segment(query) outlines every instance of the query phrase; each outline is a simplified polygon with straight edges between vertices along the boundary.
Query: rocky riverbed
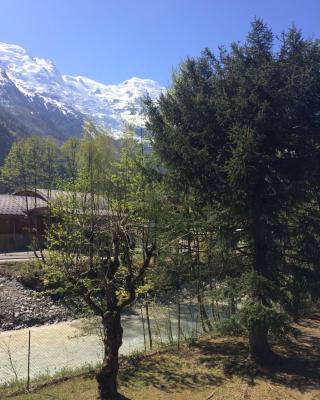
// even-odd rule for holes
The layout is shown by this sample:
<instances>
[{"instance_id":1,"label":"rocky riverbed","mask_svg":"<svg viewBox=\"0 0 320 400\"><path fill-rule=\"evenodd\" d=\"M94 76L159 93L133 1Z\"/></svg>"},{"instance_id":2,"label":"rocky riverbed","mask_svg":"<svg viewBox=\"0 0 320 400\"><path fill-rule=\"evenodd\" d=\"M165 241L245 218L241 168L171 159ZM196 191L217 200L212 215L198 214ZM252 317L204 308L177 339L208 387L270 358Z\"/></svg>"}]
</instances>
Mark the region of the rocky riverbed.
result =
<instances>
[{"instance_id":1,"label":"rocky riverbed","mask_svg":"<svg viewBox=\"0 0 320 400\"><path fill-rule=\"evenodd\" d=\"M19 329L49 323L54 323L67 320L71 317L71 313L68 309L62 302L53 300L49 297L40 295L35 291L25 287L14 277L0 276L0 331Z\"/></svg>"}]
</instances>

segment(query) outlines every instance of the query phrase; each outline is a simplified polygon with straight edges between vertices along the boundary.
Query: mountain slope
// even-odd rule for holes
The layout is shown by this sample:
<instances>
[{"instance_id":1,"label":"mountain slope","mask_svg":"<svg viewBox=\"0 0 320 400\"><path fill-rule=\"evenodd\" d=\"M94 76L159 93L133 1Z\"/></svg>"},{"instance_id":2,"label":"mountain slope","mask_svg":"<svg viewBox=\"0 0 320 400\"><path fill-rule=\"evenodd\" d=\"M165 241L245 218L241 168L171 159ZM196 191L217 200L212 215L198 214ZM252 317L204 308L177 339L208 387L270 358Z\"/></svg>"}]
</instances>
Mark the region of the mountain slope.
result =
<instances>
[{"instance_id":1,"label":"mountain slope","mask_svg":"<svg viewBox=\"0 0 320 400\"><path fill-rule=\"evenodd\" d=\"M19 90L4 70L0 70L0 125L5 126L8 131L14 134L25 135L31 134L44 135L50 135L60 140L64 140L71 135L76 135L81 133L83 122L83 118L81 114L76 112L70 108L67 112L63 111L53 103L46 103L39 95L28 96Z\"/></svg>"},{"instance_id":2,"label":"mountain slope","mask_svg":"<svg viewBox=\"0 0 320 400\"><path fill-rule=\"evenodd\" d=\"M37 124L37 131L49 130L45 134L55 131L54 136L62 139L66 136L80 133L79 128L85 119L91 119L97 124L105 128L111 128L116 137L121 130L124 122L141 125L141 117L134 110L139 110L139 102L141 97L147 93L154 98L158 96L163 89L157 82L149 79L132 78L118 85L106 85L95 81L86 77L62 75L51 61L31 56L21 47L0 42L0 67L2 71L2 80L3 84L0 88L0 95L6 97L2 108L15 118L21 117L26 126L32 126L33 132ZM12 109L16 101L18 105L16 112ZM38 120L42 118L42 125Z\"/></svg>"}]
</instances>

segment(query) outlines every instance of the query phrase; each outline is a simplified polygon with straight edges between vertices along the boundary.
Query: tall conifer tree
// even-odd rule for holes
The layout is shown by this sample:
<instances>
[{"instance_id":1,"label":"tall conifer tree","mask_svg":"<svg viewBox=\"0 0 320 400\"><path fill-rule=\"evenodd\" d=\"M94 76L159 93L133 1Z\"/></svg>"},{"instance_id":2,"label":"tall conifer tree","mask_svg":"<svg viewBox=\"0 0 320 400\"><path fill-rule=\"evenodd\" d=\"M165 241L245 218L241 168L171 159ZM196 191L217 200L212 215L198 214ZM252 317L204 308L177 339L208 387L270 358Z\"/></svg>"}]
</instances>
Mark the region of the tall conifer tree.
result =
<instances>
[{"instance_id":1,"label":"tall conifer tree","mask_svg":"<svg viewBox=\"0 0 320 400\"><path fill-rule=\"evenodd\" d=\"M283 283L289 279L285 272L289 261L283 245L289 231L289 219L304 203L311 201L312 191L318 184L320 137L320 43L316 40L305 40L294 26L280 37L280 45L275 46L273 32L259 19L255 19L244 44L232 43L229 51L222 47L217 58L207 49L199 59L188 58L174 75L172 87L155 103L147 98L148 127L153 136L155 148L169 167L197 191L199 198L210 204L216 204L223 214L231 217L234 230L241 231L239 242L246 267L242 272L243 294L243 311L249 335L250 354L255 360L262 361L271 355L267 334L273 326L281 326L282 317L278 306L283 300Z\"/></svg>"}]
</instances>

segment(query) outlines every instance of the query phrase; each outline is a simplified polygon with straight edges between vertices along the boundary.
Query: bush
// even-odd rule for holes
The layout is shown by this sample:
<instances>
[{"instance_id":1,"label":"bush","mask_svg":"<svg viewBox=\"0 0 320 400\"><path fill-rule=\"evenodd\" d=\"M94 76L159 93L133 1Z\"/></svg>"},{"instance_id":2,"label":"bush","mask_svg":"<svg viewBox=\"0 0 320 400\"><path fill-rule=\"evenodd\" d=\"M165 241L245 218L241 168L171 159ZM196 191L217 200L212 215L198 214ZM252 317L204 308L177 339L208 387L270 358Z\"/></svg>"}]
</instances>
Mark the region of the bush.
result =
<instances>
[{"instance_id":1,"label":"bush","mask_svg":"<svg viewBox=\"0 0 320 400\"><path fill-rule=\"evenodd\" d=\"M44 285L44 276L42 268L40 263L36 261L36 262L32 261L25 264L24 265L21 271L21 275L17 278L19 282L20 282L25 286L33 290L39 291L43 289Z\"/></svg>"}]
</instances>

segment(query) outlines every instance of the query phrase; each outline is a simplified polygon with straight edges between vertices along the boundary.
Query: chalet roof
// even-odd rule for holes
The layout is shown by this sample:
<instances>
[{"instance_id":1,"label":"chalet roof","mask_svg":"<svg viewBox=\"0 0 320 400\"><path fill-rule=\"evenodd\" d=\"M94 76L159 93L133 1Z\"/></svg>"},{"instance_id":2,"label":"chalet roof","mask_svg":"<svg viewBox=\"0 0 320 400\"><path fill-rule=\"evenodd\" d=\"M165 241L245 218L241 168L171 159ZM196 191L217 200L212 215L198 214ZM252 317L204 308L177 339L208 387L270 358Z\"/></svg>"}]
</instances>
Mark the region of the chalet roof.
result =
<instances>
[{"instance_id":1,"label":"chalet roof","mask_svg":"<svg viewBox=\"0 0 320 400\"><path fill-rule=\"evenodd\" d=\"M59 191L61 190L41 189L35 189L37 190L29 189L18 189L12 194L19 196L25 196L36 197L44 201L54 200L57 197L62 195L68 192Z\"/></svg>"},{"instance_id":2,"label":"chalet roof","mask_svg":"<svg viewBox=\"0 0 320 400\"><path fill-rule=\"evenodd\" d=\"M12 194L0 195L0 215L24 215L35 210L44 209L48 208L48 203L53 202L59 199L71 199L74 193L60 190L38 189L35 191L31 189L25 190L17 190ZM106 215L111 213L108 211L108 202L106 198L102 196L95 196L95 204L100 215ZM85 204L90 198L90 194L80 193L76 193L76 198L80 205L82 203Z\"/></svg>"},{"instance_id":3,"label":"chalet roof","mask_svg":"<svg viewBox=\"0 0 320 400\"><path fill-rule=\"evenodd\" d=\"M39 198L35 201L34 197L26 196L22 196L7 194L0 194L0 215L18 215L22 216L26 215L28 211L32 211L36 208L41 208L47 206L46 202Z\"/></svg>"},{"instance_id":4,"label":"chalet roof","mask_svg":"<svg viewBox=\"0 0 320 400\"><path fill-rule=\"evenodd\" d=\"M75 193L70 191L54 190L42 189L38 189L37 192L38 196L44 199L49 202L53 202L59 199L72 199ZM94 199L96 207L100 210L100 212L106 214L109 207L107 198L101 195L95 195ZM90 193L76 192L76 201L80 203L84 204L89 201L91 197Z\"/></svg>"},{"instance_id":5,"label":"chalet roof","mask_svg":"<svg viewBox=\"0 0 320 400\"><path fill-rule=\"evenodd\" d=\"M57 190L53 189L46 189L40 188L35 190L30 189L24 190L17 190L12 194L19 196L25 196L36 197L46 202L54 201L60 198L64 198L68 199L74 195L74 193L70 191ZM102 209L108 209L108 201L104 196L100 195L96 195L95 200L98 206ZM76 194L79 201L90 198L90 193L83 193L79 192Z\"/></svg>"}]
</instances>

